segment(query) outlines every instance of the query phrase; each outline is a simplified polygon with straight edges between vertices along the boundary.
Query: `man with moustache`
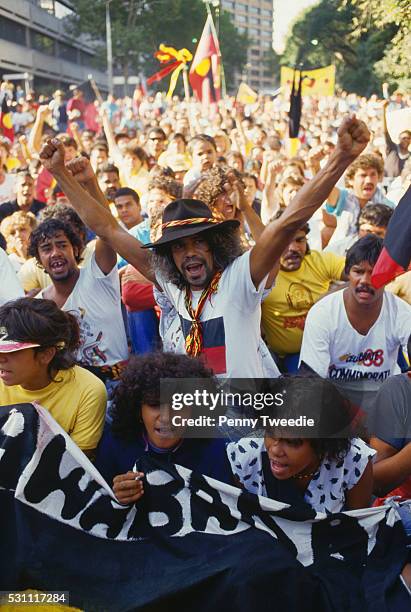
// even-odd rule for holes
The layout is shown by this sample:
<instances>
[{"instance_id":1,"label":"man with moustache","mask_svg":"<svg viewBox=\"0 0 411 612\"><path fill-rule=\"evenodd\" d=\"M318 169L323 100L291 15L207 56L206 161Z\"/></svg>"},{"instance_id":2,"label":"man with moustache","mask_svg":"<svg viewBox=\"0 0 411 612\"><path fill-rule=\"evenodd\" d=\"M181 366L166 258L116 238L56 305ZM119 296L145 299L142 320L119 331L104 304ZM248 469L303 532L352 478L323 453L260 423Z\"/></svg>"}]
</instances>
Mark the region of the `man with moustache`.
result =
<instances>
[{"instance_id":1,"label":"man with moustache","mask_svg":"<svg viewBox=\"0 0 411 612\"><path fill-rule=\"evenodd\" d=\"M267 344L281 370L287 372L295 372L298 368L299 355L306 318L310 309L329 289L333 281L347 280L344 270L345 258L331 253L327 253L311 250L308 245L307 236L309 232L309 227L307 223L295 235L281 256L280 261L280 268L276 278L275 285L262 304L262 324ZM281 216L282 212L278 212L277 217Z\"/></svg>"},{"instance_id":2,"label":"man with moustache","mask_svg":"<svg viewBox=\"0 0 411 612\"><path fill-rule=\"evenodd\" d=\"M323 207L323 219L325 226L322 231L323 247L356 233L357 229L359 216L366 206L378 203L394 208L394 203L387 199L379 183L383 179L384 166L383 161L375 154L364 154L354 161L348 169L345 175L345 181L348 189L343 189L335 186L329 195Z\"/></svg>"},{"instance_id":3,"label":"man with moustache","mask_svg":"<svg viewBox=\"0 0 411 612\"><path fill-rule=\"evenodd\" d=\"M177 347L177 351L204 358L216 374L232 377L263 377L260 328L261 312L261 301L268 275L294 235L320 206L349 164L363 151L369 139L369 132L364 124L353 116L345 118L340 128L338 143L327 164L314 178L301 189L281 217L271 222L263 232L252 249L243 253L237 220L217 221L207 205L198 200L180 199L172 202L164 209L162 221L162 236L154 242L144 246L122 229L103 206L81 187L77 174L82 161L71 162L66 169L62 147L57 140L48 141L41 153L42 163L54 174L84 222L146 277L156 283L157 287L167 298L179 317L185 340L184 345ZM148 251L147 247L154 250L154 262Z\"/></svg>"},{"instance_id":4,"label":"man with moustache","mask_svg":"<svg viewBox=\"0 0 411 612\"><path fill-rule=\"evenodd\" d=\"M345 271L348 276L349 284L347 288L325 297L314 306L308 314L304 331L299 363L306 365L323 377L337 382L346 383L366 379L381 383L391 375L399 373L397 358L400 347L406 348L411 332L411 307L401 299L382 289L375 289L371 283L372 272L383 247L383 240L370 233L356 242L347 252Z\"/></svg>"},{"instance_id":5,"label":"man with moustache","mask_svg":"<svg viewBox=\"0 0 411 612\"><path fill-rule=\"evenodd\" d=\"M100 239L96 240L94 252L83 268L79 268L82 241L71 225L59 219L51 218L41 223L31 235L29 252L50 276L51 284L36 296L52 300L63 310L68 311L75 315L80 326L81 342L77 355L77 362L97 375L107 385L109 381L117 379L128 358L128 347L121 309L120 286L117 268L117 256L111 247ZM96 180L89 161L84 159L82 170L82 182L96 197L100 197Z\"/></svg>"}]
</instances>

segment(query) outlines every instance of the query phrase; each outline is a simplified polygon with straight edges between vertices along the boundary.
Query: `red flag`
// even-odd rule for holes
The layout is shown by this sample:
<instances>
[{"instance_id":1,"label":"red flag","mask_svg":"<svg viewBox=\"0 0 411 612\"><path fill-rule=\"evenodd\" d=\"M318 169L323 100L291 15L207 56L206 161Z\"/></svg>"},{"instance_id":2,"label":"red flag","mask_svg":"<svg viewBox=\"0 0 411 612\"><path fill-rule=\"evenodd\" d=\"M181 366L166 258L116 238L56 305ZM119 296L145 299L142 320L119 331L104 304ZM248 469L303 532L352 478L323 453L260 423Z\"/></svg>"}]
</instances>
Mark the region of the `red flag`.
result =
<instances>
[{"instance_id":1,"label":"red flag","mask_svg":"<svg viewBox=\"0 0 411 612\"><path fill-rule=\"evenodd\" d=\"M384 247L373 269L371 280L374 287L379 288L386 284L401 274L407 271L410 266L411 260L411 185L401 199L390 220L384 240Z\"/></svg>"},{"instance_id":2,"label":"red flag","mask_svg":"<svg viewBox=\"0 0 411 612\"><path fill-rule=\"evenodd\" d=\"M190 69L189 78L191 86L198 100L203 101L207 103L216 102L221 99L221 57L219 43L211 16L209 15L206 22Z\"/></svg>"},{"instance_id":3,"label":"red flag","mask_svg":"<svg viewBox=\"0 0 411 612\"><path fill-rule=\"evenodd\" d=\"M0 129L4 136L8 138L12 143L14 140L14 129L12 121L12 114L7 103L7 96L3 95L1 106L0 117Z\"/></svg>"},{"instance_id":4,"label":"red flag","mask_svg":"<svg viewBox=\"0 0 411 612\"><path fill-rule=\"evenodd\" d=\"M147 79L147 85L151 85L155 82L161 80L181 64L181 62L177 61L173 62L164 68L154 74L148 78Z\"/></svg>"}]
</instances>

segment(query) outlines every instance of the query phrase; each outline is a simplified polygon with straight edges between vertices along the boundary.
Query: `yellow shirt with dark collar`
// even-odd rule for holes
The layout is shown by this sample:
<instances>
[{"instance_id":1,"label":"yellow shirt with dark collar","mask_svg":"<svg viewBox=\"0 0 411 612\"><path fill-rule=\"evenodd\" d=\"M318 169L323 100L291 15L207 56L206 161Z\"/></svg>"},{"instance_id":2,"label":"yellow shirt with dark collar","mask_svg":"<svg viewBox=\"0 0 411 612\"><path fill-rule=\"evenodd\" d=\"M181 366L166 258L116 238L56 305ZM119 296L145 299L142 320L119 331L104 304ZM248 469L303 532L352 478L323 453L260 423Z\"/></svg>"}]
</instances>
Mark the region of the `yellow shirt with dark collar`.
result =
<instances>
[{"instance_id":1,"label":"yellow shirt with dark collar","mask_svg":"<svg viewBox=\"0 0 411 612\"><path fill-rule=\"evenodd\" d=\"M305 256L299 269L292 272L280 270L276 278L275 286L262 304L262 324L268 347L282 356L300 351L305 321L308 312L312 305L317 302L320 297L327 292L332 281L341 279L345 263L345 258L330 252L322 252L312 251Z\"/></svg>"},{"instance_id":2,"label":"yellow shirt with dark collar","mask_svg":"<svg viewBox=\"0 0 411 612\"><path fill-rule=\"evenodd\" d=\"M95 449L101 437L103 429L106 409L107 395L104 384L93 374L81 367L75 366L67 370L59 371L52 382L42 389L33 391L24 389L19 385L7 386L0 378L0 406L7 406L12 404L36 402L48 410L57 423L65 430L82 451Z\"/></svg>"}]
</instances>

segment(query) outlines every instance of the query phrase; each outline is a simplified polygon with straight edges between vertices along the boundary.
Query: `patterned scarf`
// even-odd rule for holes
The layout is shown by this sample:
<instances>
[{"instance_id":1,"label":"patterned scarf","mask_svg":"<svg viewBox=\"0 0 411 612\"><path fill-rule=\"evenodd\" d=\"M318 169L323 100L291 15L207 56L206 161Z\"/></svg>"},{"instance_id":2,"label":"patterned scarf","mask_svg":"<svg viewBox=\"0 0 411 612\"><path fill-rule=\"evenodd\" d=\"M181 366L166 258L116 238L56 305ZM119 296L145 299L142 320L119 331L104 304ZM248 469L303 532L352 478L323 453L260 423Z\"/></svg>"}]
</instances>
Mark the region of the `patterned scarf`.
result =
<instances>
[{"instance_id":1,"label":"patterned scarf","mask_svg":"<svg viewBox=\"0 0 411 612\"><path fill-rule=\"evenodd\" d=\"M192 304L192 293L190 288L186 286L185 301L185 306L192 320L192 324L189 333L186 338L185 343L186 353L191 356L196 357L203 351L203 342L202 325L200 321L200 318L207 299L217 292L222 273L221 271L216 273L207 287L203 290L197 306L194 312Z\"/></svg>"}]
</instances>

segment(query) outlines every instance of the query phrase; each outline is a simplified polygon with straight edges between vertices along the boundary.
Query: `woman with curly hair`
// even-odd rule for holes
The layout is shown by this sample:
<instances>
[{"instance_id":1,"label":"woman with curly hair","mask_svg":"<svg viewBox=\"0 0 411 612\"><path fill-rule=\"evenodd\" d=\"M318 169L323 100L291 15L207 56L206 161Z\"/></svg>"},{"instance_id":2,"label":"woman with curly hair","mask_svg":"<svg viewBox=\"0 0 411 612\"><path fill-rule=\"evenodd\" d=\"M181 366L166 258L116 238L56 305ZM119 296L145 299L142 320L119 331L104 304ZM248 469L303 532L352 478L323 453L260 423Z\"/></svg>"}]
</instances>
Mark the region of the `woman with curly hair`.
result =
<instances>
[{"instance_id":1,"label":"woman with curly hair","mask_svg":"<svg viewBox=\"0 0 411 612\"><path fill-rule=\"evenodd\" d=\"M370 506L373 482L371 458L376 452L352 433L351 422L353 417L348 403L331 383L318 377L296 376L276 382L271 381L269 391L274 394L280 389L287 391L283 395L284 403L277 411L271 410L266 412L266 426L263 438L244 438L228 445L227 450L233 472L243 487L251 492L296 506L307 504L317 512L333 513ZM304 418L300 427L293 426L293 421L298 425L297 418ZM282 422L277 425L275 418ZM282 426L285 419L288 425Z\"/></svg>"},{"instance_id":2,"label":"woman with curly hair","mask_svg":"<svg viewBox=\"0 0 411 612\"><path fill-rule=\"evenodd\" d=\"M160 410L160 379L207 379L212 382L212 372L199 360L183 355L164 353L153 353L132 358L122 376L120 384L115 388L111 412L112 420L111 426L107 426L98 450L96 466L109 484L113 483L113 490L120 502L127 504L137 501L144 494L143 481L135 478L145 476L131 470L140 457L146 453L165 463L175 463L227 483L232 482L232 475L225 450L225 443L223 439L182 439L182 431L172 432L166 410Z\"/></svg>"},{"instance_id":3,"label":"woman with curly hair","mask_svg":"<svg viewBox=\"0 0 411 612\"><path fill-rule=\"evenodd\" d=\"M249 203L245 195L245 185L242 180L241 175L238 171L228 167L215 166L201 176L202 178L195 190L193 197L207 204L216 219L222 221L226 220L237 219L241 224L240 229L243 245L247 249L257 240L264 230L264 226L258 215Z\"/></svg>"}]
</instances>

